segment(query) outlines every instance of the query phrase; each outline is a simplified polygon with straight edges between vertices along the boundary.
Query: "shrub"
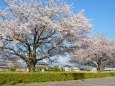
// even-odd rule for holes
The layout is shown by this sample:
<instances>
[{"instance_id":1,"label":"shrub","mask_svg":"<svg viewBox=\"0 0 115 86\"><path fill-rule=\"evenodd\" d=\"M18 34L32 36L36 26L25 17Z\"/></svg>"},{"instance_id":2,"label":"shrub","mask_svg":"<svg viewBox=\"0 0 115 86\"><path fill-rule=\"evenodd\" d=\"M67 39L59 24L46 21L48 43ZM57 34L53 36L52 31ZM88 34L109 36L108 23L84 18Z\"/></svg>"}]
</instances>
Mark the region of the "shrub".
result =
<instances>
[{"instance_id":1,"label":"shrub","mask_svg":"<svg viewBox=\"0 0 115 86\"><path fill-rule=\"evenodd\" d=\"M55 72L45 72L41 73L43 72L28 73L23 73L19 72L21 73L13 72L0 72L0 85L7 84L12 84L23 83L27 83L40 82L44 82L59 81L72 80L85 79L92 78L96 78L110 76L115 76L115 73L69 73Z\"/></svg>"}]
</instances>

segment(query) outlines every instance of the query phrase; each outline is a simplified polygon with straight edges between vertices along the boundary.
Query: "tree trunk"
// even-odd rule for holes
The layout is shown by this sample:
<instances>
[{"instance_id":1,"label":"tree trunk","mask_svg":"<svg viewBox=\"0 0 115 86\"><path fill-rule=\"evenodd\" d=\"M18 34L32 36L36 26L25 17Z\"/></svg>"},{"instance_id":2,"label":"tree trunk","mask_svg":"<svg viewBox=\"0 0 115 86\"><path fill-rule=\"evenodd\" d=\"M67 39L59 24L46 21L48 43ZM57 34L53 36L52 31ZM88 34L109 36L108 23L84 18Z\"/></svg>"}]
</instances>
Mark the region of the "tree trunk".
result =
<instances>
[{"instance_id":1,"label":"tree trunk","mask_svg":"<svg viewBox=\"0 0 115 86\"><path fill-rule=\"evenodd\" d=\"M99 67L97 67L97 71L100 72L101 72L101 68Z\"/></svg>"},{"instance_id":2,"label":"tree trunk","mask_svg":"<svg viewBox=\"0 0 115 86\"><path fill-rule=\"evenodd\" d=\"M27 65L27 67L29 70L29 72L35 72L35 64L33 62L29 62Z\"/></svg>"},{"instance_id":3,"label":"tree trunk","mask_svg":"<svg viewBox=\"0 0 115 86\"><path fill-rule=\"evenodd\" d=\"M102 58L98 57L99 59L97 61L97 71L100 72L101 72L101 68Z\"/></svg>"},{"instance_id":4,"label":"tree trunk","mask_svg":"<svg viewBox=\"0 0 115 86\"><path fill-rule=\"evenodd\" d=\"M99 64L97 66L97 71L100 72L101 72L101 68Z\"/></svg>"}]
</instances>

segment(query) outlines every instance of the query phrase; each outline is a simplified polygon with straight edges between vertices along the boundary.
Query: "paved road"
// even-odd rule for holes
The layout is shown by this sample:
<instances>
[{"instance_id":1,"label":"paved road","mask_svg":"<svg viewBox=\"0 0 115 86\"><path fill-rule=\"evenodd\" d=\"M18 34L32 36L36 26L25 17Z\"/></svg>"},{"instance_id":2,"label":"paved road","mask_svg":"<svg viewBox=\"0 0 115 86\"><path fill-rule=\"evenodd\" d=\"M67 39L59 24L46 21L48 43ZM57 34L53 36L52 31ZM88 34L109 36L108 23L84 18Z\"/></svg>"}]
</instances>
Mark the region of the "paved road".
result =
<instances>
[{"instance_id":1,"label":"paved road","mask_svg":"<svg viewBox=\"0 0 115 86\"><path fill-rule=\"evenodd\" d=\"M28 84L24 85L25 84L17 85L18 86L115 86L115 77L111 77L113 78L105 78L93 79L83 80L79 81L81 80L67 81L56 82L48 83L38 83L40 84L36 83L32 84Z\"/></svg>"}]
</instances>

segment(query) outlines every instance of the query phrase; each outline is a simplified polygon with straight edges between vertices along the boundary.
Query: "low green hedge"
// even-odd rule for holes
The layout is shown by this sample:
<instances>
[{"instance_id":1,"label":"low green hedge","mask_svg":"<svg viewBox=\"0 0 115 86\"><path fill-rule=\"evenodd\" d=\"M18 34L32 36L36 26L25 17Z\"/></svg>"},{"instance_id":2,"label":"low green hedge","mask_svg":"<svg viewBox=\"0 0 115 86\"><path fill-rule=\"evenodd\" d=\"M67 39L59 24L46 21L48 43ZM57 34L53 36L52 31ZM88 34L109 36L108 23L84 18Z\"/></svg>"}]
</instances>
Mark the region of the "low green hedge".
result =
<instances>
[{"instance_id":1,"label":"low green hedge","mask_svg":"<svg viewBox=\"0 0 115 86\"><path fill-rule=\"evenodd\" d=\"M0 72L0 85L7 84L12 84L23 83L27 83L40 82L44 82L59 81L73 80L84 79L93 78L97 78L111 76L115 76L115 73L66 73L52 72L48 72L40 73L42 72L28 73L23 73L19 72L21 73L13 72Z\"/></svg>"}]
</instances>

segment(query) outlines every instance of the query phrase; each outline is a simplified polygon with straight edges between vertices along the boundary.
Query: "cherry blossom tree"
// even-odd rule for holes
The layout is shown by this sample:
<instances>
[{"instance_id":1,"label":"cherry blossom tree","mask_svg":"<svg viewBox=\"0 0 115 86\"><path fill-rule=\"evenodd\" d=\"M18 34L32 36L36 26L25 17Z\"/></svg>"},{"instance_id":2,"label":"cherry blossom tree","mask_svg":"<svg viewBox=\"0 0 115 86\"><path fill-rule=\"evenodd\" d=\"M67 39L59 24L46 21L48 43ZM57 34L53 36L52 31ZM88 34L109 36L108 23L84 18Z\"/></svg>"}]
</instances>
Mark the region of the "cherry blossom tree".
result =
<instances>
[{"instance_id":1,"label":"cherry blossom tree","mask_svg":"<svg viewBox=\"0 0 115 86\"><path fill-rule=\"evenodd\" d=\"M111 63L111 66L115 64L115 60L114 59L115 55L114 54L115 45L115 41L114 41L110 39L108 39L102 35L98 35L98 36L87 37L83 39L81 45L77 48L73 54L73 56L71 56L71 62L79 62L81 64L86 64L97 68L98 72L99 71L104 67L110 66Z\"/></svg>"},{"instance_id":2,"label":"cherry blossom tree","mask_svg":"<svg viewBox=\"0 0 115 86\"><path fill-rule=\"evenodd\" d=\"M71 5L66 4L64 1L60 0L3 0L6 5L6 9L4 10L0 10L0 33L1 47L3 54L11 57L20 58L26 63L29 70L29 72L34 72L36 63L41 60L46 59L50 59L48 60L52 61L51 57L58 55L64 55L67 53L69 53L68 48L69 50L68 43L76 42L74 41L77 39L81 39L79 38L84 36L83 35L91 31L92 25L89 20L85 17L83 12L82 11L76 14L73 13Z\"/></svg>"}]
</instances>

